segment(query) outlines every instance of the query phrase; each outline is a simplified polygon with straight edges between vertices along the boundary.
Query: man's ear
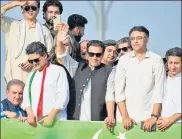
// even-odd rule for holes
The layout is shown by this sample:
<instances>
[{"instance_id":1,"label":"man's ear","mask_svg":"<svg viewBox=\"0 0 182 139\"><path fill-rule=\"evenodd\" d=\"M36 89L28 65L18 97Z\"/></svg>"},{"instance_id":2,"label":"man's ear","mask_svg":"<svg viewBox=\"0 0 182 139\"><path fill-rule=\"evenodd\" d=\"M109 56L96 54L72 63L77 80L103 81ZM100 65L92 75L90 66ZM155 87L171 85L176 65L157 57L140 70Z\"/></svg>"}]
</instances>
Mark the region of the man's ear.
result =
<instances>
[{"instance_id":1,"label":"man's ear","mask_svg":"<svg viewBox=\"0 0 182 139\"><path fill-rule=\"evenodd\" d=\"M21 10L22 14L24 14L24 10L21 6Z\"/></svg>"},{"instance_id":2,"label":"man's ear","mask_svg":"<svg viewBox=\"0 0 182 139\"><path fill-rule=\"evenodd\" d=\"M76 26L73 30L76 34L77 35L79 35L80 31L79 27Z\"/></svg>"},{"instance_id":3,"label":"man's ear","mask_svg":"<svg viewBox=\"0 0 182 139\"><path fill-rule=\"evenodd\" d=\"M146 40L147 46L149 43L149 38L147 36Z\"/></svg>"},{"instance_id":4,"label":"man's ear","mask_svg":"<svg viewBox=\"0 0 182 139\"><path fill-rule=\"evenodd\" d=\"M6 89L6 96L9 92L8 89L7 91Z\"/></svg>"}]
</instances>

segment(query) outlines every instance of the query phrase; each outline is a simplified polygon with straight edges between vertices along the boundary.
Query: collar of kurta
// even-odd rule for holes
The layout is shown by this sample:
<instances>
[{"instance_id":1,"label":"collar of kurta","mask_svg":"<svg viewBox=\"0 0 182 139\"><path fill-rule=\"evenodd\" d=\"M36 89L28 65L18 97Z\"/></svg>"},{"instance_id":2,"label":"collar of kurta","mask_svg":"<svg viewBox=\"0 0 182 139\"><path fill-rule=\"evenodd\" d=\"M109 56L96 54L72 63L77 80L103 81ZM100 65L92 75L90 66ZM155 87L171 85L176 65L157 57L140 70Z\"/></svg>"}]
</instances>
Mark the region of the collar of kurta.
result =
<instances>
[{"instance_id":1,"label":"collar of kurta","mask_svg":"<svg viewBox=\"0 0 182 139\"><path fill-rule=\"evenodd\" d=\"M167 76L171 79L178 78L176 77L181 77L181 73L179 73L176 75L172 78L169 76Z\"/></svg>"},{"instance_id":2,"label":"collar of kurta","mask_svg":"<svg viewBox=\"0 0 182 139\"><path fill-rule=\"evenodd\" d=\"M90 68L88 63L86 62L82 63L84 64L81 69L82 70L86 69L84 68L89 68L91 71L91 68ZM94 68L94 70L97 70L107 65L103 64L102 62L100 65Z\"/></svg>"},{"instance_id":3,"label":"collar of kurta","mask_svg":"<svg viewBox=\"0 0 182 139\"><path fill-rule=\"evenodd\" d=\"M142 58L149 58L150 57L149 50L147 48L145 56ZM132 57L136 57L136 55L134 51L131 52L131 57L134 58Z\"/></svg>"}]
</instances>

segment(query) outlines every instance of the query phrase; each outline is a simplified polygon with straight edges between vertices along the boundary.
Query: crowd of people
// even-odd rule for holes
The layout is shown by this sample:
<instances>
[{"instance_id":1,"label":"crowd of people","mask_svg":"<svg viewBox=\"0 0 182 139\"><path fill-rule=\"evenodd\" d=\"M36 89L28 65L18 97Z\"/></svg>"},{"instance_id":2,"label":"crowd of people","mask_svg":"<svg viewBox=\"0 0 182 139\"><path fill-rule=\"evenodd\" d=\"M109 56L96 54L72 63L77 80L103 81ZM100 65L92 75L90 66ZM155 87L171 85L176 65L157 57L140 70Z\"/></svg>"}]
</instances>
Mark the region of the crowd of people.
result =
<instances>
[{"instance_id":1,"label":"crowd of people","mask_svg":"<svg viewBox=\"0 0 182 139\"><path fill-rule=\"evenodd\" d=\"M45 20L45 24L40 24L36 18L41 8L39 0L26 1L20 0L16 0L1 7L1 28L5 35L6 43L5 45L6 49L5 78L7 98L1 102L1 118L7 118L18 119L23 122L27 121L30 125L35 127L37 122L41 123L44 126L52 126L55 120L103 121L110 130L117 121L121 121L125 129L128 130L132 128L135 123L143 122L142 130L150 132L155 125L159 130L164 131L176 122L181 122L182 115L181 110L181 47L175 47L168 50L164 58L153 52L147 49L149 38L149 30L143 26L136 26L132 27L127 36L117 41L111 39L102 41L98 40L81 40L84 34L84 30L88 22L85 16L77 14L73 14L68 17L67 23L57 23L55 28L53 20L56 15L61 15L63 11L63 5L57 0L47 0L43 6L43 17ZM18 6L20 6L24 19L18 20L5 16L6 11Z\"/></svg>"}]
</instances>

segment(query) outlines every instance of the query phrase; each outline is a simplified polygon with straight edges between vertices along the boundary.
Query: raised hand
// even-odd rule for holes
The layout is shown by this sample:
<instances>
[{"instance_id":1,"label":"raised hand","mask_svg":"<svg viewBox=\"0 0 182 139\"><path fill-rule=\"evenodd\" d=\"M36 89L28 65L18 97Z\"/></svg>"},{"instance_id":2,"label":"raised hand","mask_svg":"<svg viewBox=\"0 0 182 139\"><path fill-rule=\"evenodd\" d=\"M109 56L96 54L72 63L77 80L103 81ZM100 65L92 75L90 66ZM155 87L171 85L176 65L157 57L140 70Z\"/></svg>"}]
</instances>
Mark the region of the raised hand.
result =
<instances>
[{"instance_id":1,"label":"raised hand","mask_svg":"<svg viewBox=\"0 0 182 139\"><path fill-rule=\"evenodd\" d=\"M58 32L57 37L56 35L57 42L62 42L68 38L68 34L69 26L66 24L58 24L57 27L58 28Z\"/></svg>"},{"instance_id":2,"label":"raised hand","mask_svg":"<svg viewBox=\"0 0 182 139\"><path fill-rule=\"evenodd\" d=\"M26 0L15 0L14 3L16 6L23 6L27 4L29 2Z\"/></svg>"}]
</instances>

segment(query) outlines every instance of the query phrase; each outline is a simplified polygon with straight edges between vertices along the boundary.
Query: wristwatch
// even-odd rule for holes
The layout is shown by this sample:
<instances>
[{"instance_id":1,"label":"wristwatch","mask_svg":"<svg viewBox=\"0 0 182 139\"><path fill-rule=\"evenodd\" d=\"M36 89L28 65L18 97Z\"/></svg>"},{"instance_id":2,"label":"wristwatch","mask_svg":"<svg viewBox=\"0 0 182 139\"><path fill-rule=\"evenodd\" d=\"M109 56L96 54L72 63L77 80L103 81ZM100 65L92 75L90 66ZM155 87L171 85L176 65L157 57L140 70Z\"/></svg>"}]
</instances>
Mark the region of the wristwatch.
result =
<instances>
[{"instance_id":1,"label":"wristwatch","mask_svg":"<svg viewBox=\"0 0 182 139\"><path fill-rule=\"evenodd\" d=\"M158 120L159 117L157 115L153 114L151 114L151 117L156 117Z\"/></svg>"}]
</instances>

